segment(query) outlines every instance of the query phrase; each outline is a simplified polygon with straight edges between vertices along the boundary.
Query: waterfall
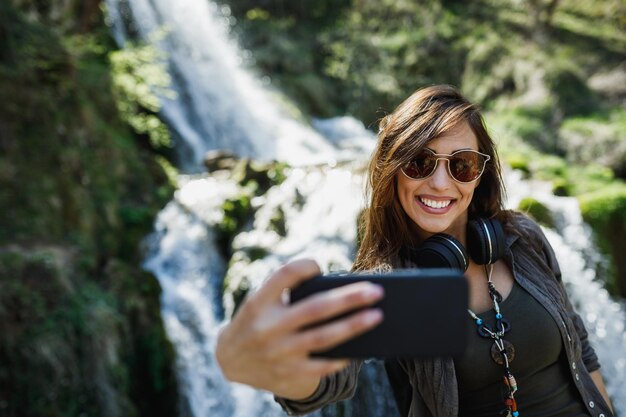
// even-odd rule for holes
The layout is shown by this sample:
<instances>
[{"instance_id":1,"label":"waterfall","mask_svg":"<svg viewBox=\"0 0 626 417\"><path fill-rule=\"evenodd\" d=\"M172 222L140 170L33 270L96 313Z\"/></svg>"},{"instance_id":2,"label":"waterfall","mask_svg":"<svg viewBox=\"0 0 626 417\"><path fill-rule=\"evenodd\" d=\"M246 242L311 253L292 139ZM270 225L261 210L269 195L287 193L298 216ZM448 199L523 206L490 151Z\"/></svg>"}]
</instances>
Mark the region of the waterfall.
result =
<instances>
[{"instance_id":1,"label":"waterfall","mask_svg":"<svg viewBox=\"0 0 626 417\"><path fill-rule=\"evenodd\" d=\"M308 256L317 260L324 271L348 270L354 255L356 216L362 206L365 159L374 147L374 138L356 119L344 118L303 122L279 102L263 78L252 75L244 67L249 58L228 36L232 19L227 10L207 0L106 0L114 36L121 46L130 38L148 41L165 51L176 98L163 97L162 115L175 136L183 170L174 199L159 213L154 232L148 237L145 268L156 275L162 287L162 313L168 335L176 347L178 375L182 400L181 415L192 417L212 417L285 416L269 393L225 381L215 361L214 352L218 328L234 307L234 300L222 296L223 284L256 287L277 267L291 258ZM591 341L599 354L607 384L617 409L626 412L625 377L626 357L623 307L608 296L594 270L601 259L593 249L590 234L581 219L576 200L539 193L514 172L507 174L508 190L515 190L508 203L513 208L524 195L530 194L548 204L557 217L557 229L545 231L560 260L564 280L589 329ZM222 202L241 193L239 184L220 173L198 174L205 152L215 149L228 150L239 156L288 162L287 179L251 201L256 209L254 220L233 242L234 252L230 266L219 254L215 241L215 226L223 220ZM318 416L397 416L388 386L377 361L371 361L364 366L355 401L332 406L311 415ZM270 224L277 211L284 215L286 236L279 236ZM258 259L250 256L250 251L261 249L268 254ZM154 41L150 35L165 28L166 36Z\"/></svg>"},{"instance_id":2,"label":"waterfall","mask_svg":"<svg viewBox=\"0 0 626 417\"><path fill-rule=\"evenodd\" d=\"M233 19L227 7L219 7L209 0L105 0L115 39L122 47L129 40L139 39L153 44L164 53L172 82L171 89L177 93L175 98L163 97L160 115L168 125L174 138L182 167L186 172L197 172L207 151L217 149L228 150L239 156L268 160L281 160L292 164L325 163L339 156L336 148L313 129L289 115L288 107L282 104L278 92L269 90L267 77L255 77L243 68L250 59L249 54L240 50L230 38L229 31Z\"/></svg>"}]
</instances>

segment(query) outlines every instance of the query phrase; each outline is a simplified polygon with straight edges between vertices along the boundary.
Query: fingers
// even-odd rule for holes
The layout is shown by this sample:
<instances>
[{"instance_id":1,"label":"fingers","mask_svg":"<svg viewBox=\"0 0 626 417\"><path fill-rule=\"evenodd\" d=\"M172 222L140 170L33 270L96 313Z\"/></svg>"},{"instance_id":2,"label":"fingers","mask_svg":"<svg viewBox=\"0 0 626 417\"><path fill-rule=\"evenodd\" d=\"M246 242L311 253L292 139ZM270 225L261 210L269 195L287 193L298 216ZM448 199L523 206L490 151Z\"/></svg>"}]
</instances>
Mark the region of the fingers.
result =
<instances>
[{"instance_id":1,"label":"fingers","mask_svg":"<svg viewBox=\"0 0 626 417\"><path fill-rule=\"evenodd\" d=\"M294 304L285 314L281 319L286 329L295 330L314 323L323 321L347 312L370 305L382 299L384 295L384 291L382 287L366 281L356 283L347 285L331 290L318 293L302 300Z\"/></svg>"},{"instance_id":2,"label":"fingers","mask_svg":"<svg viewBox=\"0 0 626 417\"><path fill-rule=\"evenodd\" d=\"M314 352L324 351L353 338L375 327L383 321L383 312L379 309L368 309L368 310L357 312L345 318L334 321L327 324L303 331L295 334L276 347L275 355L284 357L292 355L307 354Z\"/></svg>"}]
</instances>

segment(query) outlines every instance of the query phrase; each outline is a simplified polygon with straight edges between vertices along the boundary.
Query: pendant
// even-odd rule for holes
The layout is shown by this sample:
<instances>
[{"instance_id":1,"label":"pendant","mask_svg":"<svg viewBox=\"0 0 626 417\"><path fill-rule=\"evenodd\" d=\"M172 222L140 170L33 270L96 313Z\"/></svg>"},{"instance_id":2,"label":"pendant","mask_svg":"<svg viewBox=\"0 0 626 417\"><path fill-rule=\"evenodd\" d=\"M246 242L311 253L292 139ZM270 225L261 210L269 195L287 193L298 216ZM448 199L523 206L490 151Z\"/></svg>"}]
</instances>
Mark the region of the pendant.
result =
<instances>
[{"instance_id":1,"label":"pendant","mask_svg":"<svg viewBox=\"0 0 626 417\"><path fill-rule=\"evenodd\" d=\"M505 361L502 354L499 346L498 345L498 339L493 344L491 348L491 357L493 361L499 365L504 365ZM499 339L500 343L504 344L504 351L507 357L509 363L513 361L515 356L515 350L513 344L503 339Z\"/></svg>"}]
</instances>

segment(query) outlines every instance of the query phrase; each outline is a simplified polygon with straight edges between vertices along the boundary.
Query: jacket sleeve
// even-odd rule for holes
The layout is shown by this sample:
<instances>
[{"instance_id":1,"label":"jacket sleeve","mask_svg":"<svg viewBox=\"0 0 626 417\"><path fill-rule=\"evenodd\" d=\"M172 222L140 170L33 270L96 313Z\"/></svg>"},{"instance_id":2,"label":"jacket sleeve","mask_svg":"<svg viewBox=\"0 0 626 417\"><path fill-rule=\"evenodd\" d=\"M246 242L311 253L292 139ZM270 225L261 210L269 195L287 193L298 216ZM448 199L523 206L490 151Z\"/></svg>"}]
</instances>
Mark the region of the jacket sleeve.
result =
<instances>
[{"instance_id":1,"label":"jacket sleeve","mask_svg":"<svg viewBox=\"0 0 626 417\"><path fill-rule=\"evenodd\" d=\"M325 405L353 397L356 388L359 372L362 364L362 360L352 360L346 368L336 373L322 378L316 391L308 398L301 400L292 400L275 396L275 400L279 403L285 412L290 415L301 415L306 414L321 408Z\"/></svg>"},{"instance_id":2,"label":"jacket sleeve","mask_svg":"<svg viewBox=\"0 0 626 417\"><path fill-rule=\"evenodd\" d=\"M588 334L583 321L579 314L575 312L563 283L561 271L556 256L552 247L540 227L533 222L534 228L541 239L543 254L550 269L551 269L561 288L562 299L568 316L572 322L581 343L581 349L582 359L589 373L600 368L598 358L588 339Z\"/></svg>"}]
</instances>

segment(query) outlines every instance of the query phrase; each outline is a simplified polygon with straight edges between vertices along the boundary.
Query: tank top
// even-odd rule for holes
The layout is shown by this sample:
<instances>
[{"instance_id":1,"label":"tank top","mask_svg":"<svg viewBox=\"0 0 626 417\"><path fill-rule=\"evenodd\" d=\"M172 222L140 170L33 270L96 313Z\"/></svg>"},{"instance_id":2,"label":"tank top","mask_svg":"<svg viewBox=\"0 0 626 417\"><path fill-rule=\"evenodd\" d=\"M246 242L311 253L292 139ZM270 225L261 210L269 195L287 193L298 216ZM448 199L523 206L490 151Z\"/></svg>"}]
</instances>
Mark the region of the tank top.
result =
<instances>
[{"instance_id":1,"label":"tank top","mask_svg":"<svg viewBox=\"0 0 626 417\"><path fill-rule=\"evenodd\" d=\"M529 294L515 282L510 294L500 305L502 314L511 323L511 330L503 337L515 346L515 358L510 364L511 371L517 380L518 390L515 395L520 417L571 417L588 416L583 403L571 379L558 326L546 310ZM454 361L457 375L459 392L459 415L464 417L499 416L504 407L503 368L492 360L490 350L494 340L479 337L474 326L468 326L468 345L464 355ZM478 315L489 328L495 328L495 319L493 309Z\"/></svg>"}]
</instances>

